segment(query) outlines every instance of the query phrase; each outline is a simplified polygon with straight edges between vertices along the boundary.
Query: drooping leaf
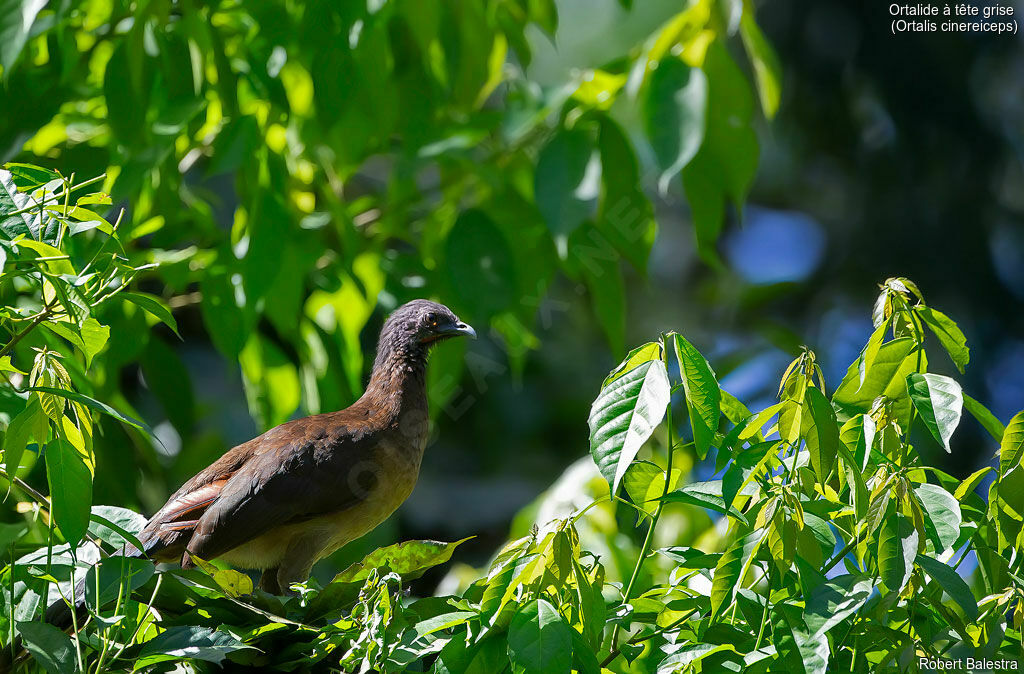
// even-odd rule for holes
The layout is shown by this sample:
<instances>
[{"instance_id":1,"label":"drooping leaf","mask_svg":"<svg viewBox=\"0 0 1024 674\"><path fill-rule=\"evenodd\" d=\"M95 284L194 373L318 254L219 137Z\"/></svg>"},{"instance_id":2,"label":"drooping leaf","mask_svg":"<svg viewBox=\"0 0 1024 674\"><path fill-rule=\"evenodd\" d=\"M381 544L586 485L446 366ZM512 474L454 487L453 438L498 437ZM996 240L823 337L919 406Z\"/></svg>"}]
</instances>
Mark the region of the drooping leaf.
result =
<instances>
[{"instance_id":1,"label":"drooping leaf","mask_svg":"<svg viewBox=\"0 0 1024 674\"><path fill-rule=\"evenodd\" d=\"M40 423L47 424L46 419L37 397L31 396L27 402L24 409L12 419L5 433L3 447L3 459L7 472L11 475L15 475L25 449L33 435L37 433ZM41 443L46 443L44 439Z\"/></svg>"},{"instance_id":2,"label":"drooping leaf","mask_svg":"<svg viewBox=\"0 0 1024 674\"><path fill-rule=\"evenodd\" d=\"M76 660L75 647L70 637L61 630L47 623L41 622L20 622L17 626L23 640L25 647L38 663L50 674L71 674L76 671Z\"/></svg>"},{"instance_id":3,"label":"drooping leaf","mask_svg":"<svg viewBox=\"0 0 1024 674\"><path fill-rule=\"evenodd\" d=\"M929 533L933 532L937 550L941 552L954 545L959 536L962 519L960 504L954 496L940 486L924 483L914 487L914 492L920 501L930 528Z\"/></svg>"},{"instance_id":4,"label":"drooping leaf","mask_svg":"<svg viewBox=\"0 0 1024 674\"><path fill-rule=\"evenodd\" d=\"M918 548L918 533L914 527L890 506L890 511L883 520L878 536L878 567L880 578L888 590L894 593L900 593L911 575Z\"/></svg>"},{"instance_id":5,"label":"drooping leaf","mask_svg":"<svg viewBox=\"0 0 1024 674\"><path fill-rule=\"evenodd\" d=\"M150 294L134 292L123 292L118 295L122 298L138 306L151 315L169 327L174 333L180 337L177 324L169 306L160 298Z\"/></svg>"},{"instance_id":6,"label":"drooping leaf","mask_svg":"<svg viewBox=\"0 0 1024 674\"><path fill-rule=\"evenodd\" d=\"M601 472L608 481L615 493L627 469L642 446L665 416L670 397L670 386L665 365L661 360L652 360L641 364L620 377L603 389L592 405L589 421L591 453Z\"/></svg>"},{"instance_id":7,"label":"drooping leaf","mask_svg":"<svg viewBox=\"0 0 1024 674\"><path fill-rule=\"evenodd\" d=\"M912 401L925 424L934 437L940 442L947 452L951 452L949 441L961 418L963 403L962 390L959 384L951 378L935 374L911 373L907 379L907 386Z\"/></svg>"},{"instance_id":8,"label":"drooping leaf","mask_svg":"<svg viewBox=\"0 0 1024 674\"><path fill-rule=\"evenodd\" d=\"M719 616L724 608L733 601L738 587L750 565L758 549L765 537L765 531L757 530L733 542L719 560L714 573L711 592L711 616L712 620Z\"/></svg>"},{"instance_id":9,"label":"drooping leaf","mask_svg":"<svg viewBox=\"0 0 1024 674\"><path fill-rule=\"evenodd\" d=\"M963 397L964 406L997 442L1002 440L1005 429L1004 425L983 405L978 401L964 392Z\"/></svg>"},{"instance_id":10,"label":"drooping leaf","mask_svg":"<svg viewBox=\"0 0 1024 674\"><path fill-rule=\"evenodd\" d=\"M736 647L731 644L716 644L698 643L686 645L675 651L663 660L658 666L655 674L672 674L676 672L688 671L689 667L704 660L704 659L719 653L728 652L736 653Z\"/></svg>"},{"instance_id":11,"label":"drooping leaf","mask_svg":"<svg viewBox=\"0 0 1024 674\"><path fill-rule=\"evenodd\" d=\"M1010 421L1006 427L1001 439L999 454L999 475L1005 475L1021 464L1024 453L1024 410L1015 415Z\"/></svg>"},{"instance_id":12,"label":"drooping leaf","mask_svg":"<svg viewBox=\"0 0 1024 674\"><path fill-rule=\"evenodd\" d=\"M134 664L133 671L137 671L161 662L189 659L195 659L219 664L230 653L240 650L252 648L228 633L207 627L190 625L170 626L154 638L145 642Z\"/></svg>"},{"instance_id":13,"label":"drooping leaf","mask_svg":"<svg viewBox=\"0 0 1024 674\"><path fill-rule=\"evenodd\" d=\"M936 336L953 361L959 371L963 373L969 361L969 349L966 342L966 338L954 321L940 311L926 306L916 308L917 314Z\"/></svg>"},{"instance_id":14,"label":"drooping leaf","mask_svg":"<svg viewBox=\"0 0 1024 674\"><path fill-rule=\"evenodd\" d=\"M867 601L874 589L871 580L848 574L831 579L818 587L808 599L804 616L806 624L812 636L821 636L859 610Z\"/></svg>"},{"instance_id":15,"label":"drooping leaf","mask_svg":"<svg viewBox=\"0 0 1024 674\"><path fill-rule=\"evenodd\" d=\"M661 60L651 74L647 87L647 96L644 106L644 127L653 149L660 169L659 188L662 193L667 192L669 182L693 159L700 147L704 137L708 94L708 79L703 71L689 66L673 55Z\"/></svg>"},{"instance_id":16,"label":"drooping leaf","mask_svg":"<svg viewBox=\"0 0 1024 674\"><path fill-rule=\"evenodd\" d=\"M558 245L560 255L565 256L568 237L586 220L594 214L600 190L600 160L592 136L584 129L578 127L570 130L564 129L557 132L542 150L538 158L535 172L534 191L537 207Z\"/></svg>"},{"instance_id":17,"label":"drooping leaf","mask_svg":"<svg viewBox=\"0 0 1024 674\"><path fill-rule=\"evenodd\" d=\"M526 674L550 674L569 673L572 665L572 640L571 629L556 608L544 599L537 599L522 607L512 620L508 634L508 647L512 662L522 669Z\"/></svg>"},{"instance_id":18,"label":"drooping leaf","mask_svg":"<svg viewBox=\"0 0 1024 674\"><path fill-rule=\"evenodd\" d=\"M683 169L682 179L694 226L699 254L711 264L720 264L714 245L723 225L728 203L738 207L745 198L756 171L758 155L757 135L752 126L753 98L747 81L721 40L714 40L708 48L702 69L708 80L706 124L704 139L697 153Z\"/></svg>"},{"instance_id":19,"label":"drooping leaf","mask_svg":"<svg viewBox=\"0 0 1024 674\"><path fill-rule=\"evenodd\" d=\"M839 450L840 438L839 430L834 410L829 402L818 388L810 387L805 391L805 401L810 411L810 415L813 426L805 435L807 448L810 453L811 464L820 483L825 483L833 470Z\"/></svg>"},{"instance_id":20,"label":"drooping leaf","mask_svg":"<svg viewBox=\"0 0 1024 674\"><path fill-rule=\"evenodd\" d=\"M779 105L781 94L782 69L774 50L761 31L755 19L752 1L744 4L739 30L743 43L752 65L762 110L765 116L770 119L774 117Z\"/></svg>"},{"instance_id":21,"label":"drooping leaf","mask_svg":"<svg viewBox=\"0 0 1024 674\"><path fill-rule=\"evenodd\" d=\"M84 536L88 528L92 498L92 473L78 452L62 438L58 437L56 441L51 442L46 446L45 461L54 519L65 540L76 545Z\"/></svg>"},{"instance_id":22,"label":"drooping leaf","mask_svg":"<svg viewBox=\"0 0 1024 674\"><path fill-rule=\"evenodd\" d=\"M969 587L960 575L946 564L926 555L921 555L917 558L917 562L925 572L935 580L945 593L949 595L960 607L966 616L971 620L977 619L979 614L977 601Z\"/></svg>"},{"instance_id":23,"label":"drooping leaf","mask_svg":"<svg viewBox=\"0 0 1024 674\"><path fill-rule=\"evenodd\" d=\"M468 537L457 541L448 543L425 540L412 540L387 546L376 550L335 576L332 582L356 582L364 580L373 569L385 569L399 574L405 579L415 579L428 569L448 561L457 546L473 537Z\"/></svg>"},{"instance_id":24,"label":"drooping leaf","mask_svg":"<svg viewBox=\"0 0 1024 674\"><path fill-rule=\"evenodd\" d=\"M707 361L694 346L679 334L674 334L672 339L675 353L680 367L682 382L690 414L690 420L693 431L696 451L701 458L705 456L712 442L719 423L721 394L718 383Z\"/></svg>"}]
</instances>

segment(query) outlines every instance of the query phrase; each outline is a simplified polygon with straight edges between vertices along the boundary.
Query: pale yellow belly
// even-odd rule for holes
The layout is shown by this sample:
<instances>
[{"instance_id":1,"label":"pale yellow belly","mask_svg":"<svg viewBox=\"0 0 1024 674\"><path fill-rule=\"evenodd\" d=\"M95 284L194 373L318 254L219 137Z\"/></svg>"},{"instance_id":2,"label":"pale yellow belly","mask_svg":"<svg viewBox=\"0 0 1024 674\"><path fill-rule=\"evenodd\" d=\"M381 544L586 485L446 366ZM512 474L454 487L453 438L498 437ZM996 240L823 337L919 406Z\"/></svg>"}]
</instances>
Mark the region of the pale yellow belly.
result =
<instances>
[{"instance_id":1,"label":"pale yellow belly","mask_svg":"<svg viewBox=\"0 0 1024 674\"><path fill-rule=\"evenodd\" d=\"M254 539L225 553L218 558L236 567L250 569L266 569L278 567L292 545L309 545L312 540L317 548L316 559L327 556L349 542L363 536L387 519L410 495L418 477L419 460L405 460L401 457L390 457L388 469L382 472L382 480L365 500L343 511L314 518L298 524L277 527Z\"/></svg>"}]
</instances>

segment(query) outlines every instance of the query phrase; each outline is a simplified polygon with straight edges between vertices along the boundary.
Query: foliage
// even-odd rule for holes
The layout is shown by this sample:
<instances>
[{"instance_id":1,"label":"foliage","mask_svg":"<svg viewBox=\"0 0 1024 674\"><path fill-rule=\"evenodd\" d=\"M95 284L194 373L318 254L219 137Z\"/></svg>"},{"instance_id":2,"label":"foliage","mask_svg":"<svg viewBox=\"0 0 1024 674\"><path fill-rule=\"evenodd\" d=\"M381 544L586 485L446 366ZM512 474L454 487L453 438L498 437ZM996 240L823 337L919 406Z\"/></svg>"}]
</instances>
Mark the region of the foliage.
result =
<instances>
[{"instance_id":1,"label":"foliage","mask_svg":"<svg viewBox=\"0 0 1024 674\"><path fill-rule=\"evenodd\" d=\"M26 305L9 309L8 319L27 324L22 339L41 336L55 346L38 350L31 372L4 371L24 408L8 427L5 458L45 451L52 492L49 499L21 484L35 500L32 518L56 524L0 575L3 602L0 629L9 648L16 634L25 650L20 662L58 672L161 668L182 659L199 671L208 663L230 662L289 671L323 665L348 671L558 672L723 670L868 671L903 668L919 655L1013 657L1020 653L1024 586L1021 576L1024 411L1004 427L951 378L928 371L927 329L960 370L969 362L966 341L953 321L930 306L909 279L887 280L874 310L875 331L830 398L814 354L805 348L782 376L777 403L755 413L719 387L710 364L684 336L671 332L630 352L605 381L590 416L593 466L576 466L513 526L521 534L500 550L483 574L468 573L457 592L410 599L403 588L426 568L447 562L458 543L411 541L377 550L323 586L311 579L292 597L275 597L255 589L249 576L202 562L199 570L156 570L150 561L109 554L133 539L145 520L127 509L97 506L87 510L92 413L110 413L130 427L138 422L72 388L102 343L86 334L107 334L93 313L117 298L160 321L171 317L157 300L122 290L138 270L104 248L117 245L119 228L80 210L103 195L82 195L71 207L72 180L35 172L31 180L11 167L26 191L11 194L28 216L24 227L57 245L43 250L36 239L12 233L9 263ZM986 467L962 482L922 463L918 447L927 444L947 448L965 408L1001 443L997 468ZM37 619L55 589L65 598L84 573L88 616L71 636ZM693 482L689 474L705 456L716 465L713 479ZM632 514L644 537L637 550L626 535ZM977 573L966 578L957 572L969 557L977 559ZM991 472L987 501L976 489ZM9 543L25 534L21 527L4 532ZM44 199L52 196L64 206L47 210ZM82 343L68 336L73 321Z\"/></svg>"}]
</instances>

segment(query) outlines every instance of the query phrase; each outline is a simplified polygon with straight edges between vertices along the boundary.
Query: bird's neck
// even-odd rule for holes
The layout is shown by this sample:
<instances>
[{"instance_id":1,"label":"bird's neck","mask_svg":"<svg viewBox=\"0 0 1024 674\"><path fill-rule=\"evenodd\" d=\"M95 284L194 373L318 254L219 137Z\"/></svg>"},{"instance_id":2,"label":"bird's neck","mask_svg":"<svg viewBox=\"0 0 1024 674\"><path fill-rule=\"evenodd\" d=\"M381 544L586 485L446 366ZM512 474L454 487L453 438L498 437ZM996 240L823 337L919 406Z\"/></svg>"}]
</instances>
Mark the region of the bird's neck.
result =
<instances>
[{"instance_id":1,"label":"bird's neck","mask_svg":"<svg viewBox=\"0 0 1024 674\"><path fill-rule=\"evenodd\" d=\"M427 354L425 348L418 345L409 350L400 347L387 349L378 353L369 382L360 402L367 406L367 411L389 425L401 422L401 418L412 416L426 418L427 407L426 386L426 368Z\"/></svg>"}]
</instances>

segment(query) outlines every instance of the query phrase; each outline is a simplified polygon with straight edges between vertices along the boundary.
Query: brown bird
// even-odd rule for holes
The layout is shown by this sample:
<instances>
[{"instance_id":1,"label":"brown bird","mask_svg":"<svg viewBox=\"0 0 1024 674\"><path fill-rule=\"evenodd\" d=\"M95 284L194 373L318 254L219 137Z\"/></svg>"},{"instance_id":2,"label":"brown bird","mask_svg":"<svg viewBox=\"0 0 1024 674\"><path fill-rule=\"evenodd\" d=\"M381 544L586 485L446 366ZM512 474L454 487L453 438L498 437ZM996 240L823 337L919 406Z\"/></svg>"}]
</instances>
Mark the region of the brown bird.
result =
<instances>
[{"instance_id":1,"label":"brown bird","mask_svg":"<svg viewBox=\"0 0 1024 674\"><path fill-rule=\"evenodd\" d=\"M363 395L347 409L290 421L232 449L183 485L149 521L138 537L145 550L128 549L127 556L145 554L157 561L181 561L182 567L191 567L193 555L205 560L220 559L238 567L263 570L260 587L274 594L288 593L290 584L308 579L312 564L379 525L405 501L415 486L428 434L428 421L425 376L428 349L441 340L461 335L475 337L475 331L442 304L416 299L395 310L383 325L369 382ZM48 621L60 624L68 606L58 601L48 612Z\"/></svg>"}]
</instances>

